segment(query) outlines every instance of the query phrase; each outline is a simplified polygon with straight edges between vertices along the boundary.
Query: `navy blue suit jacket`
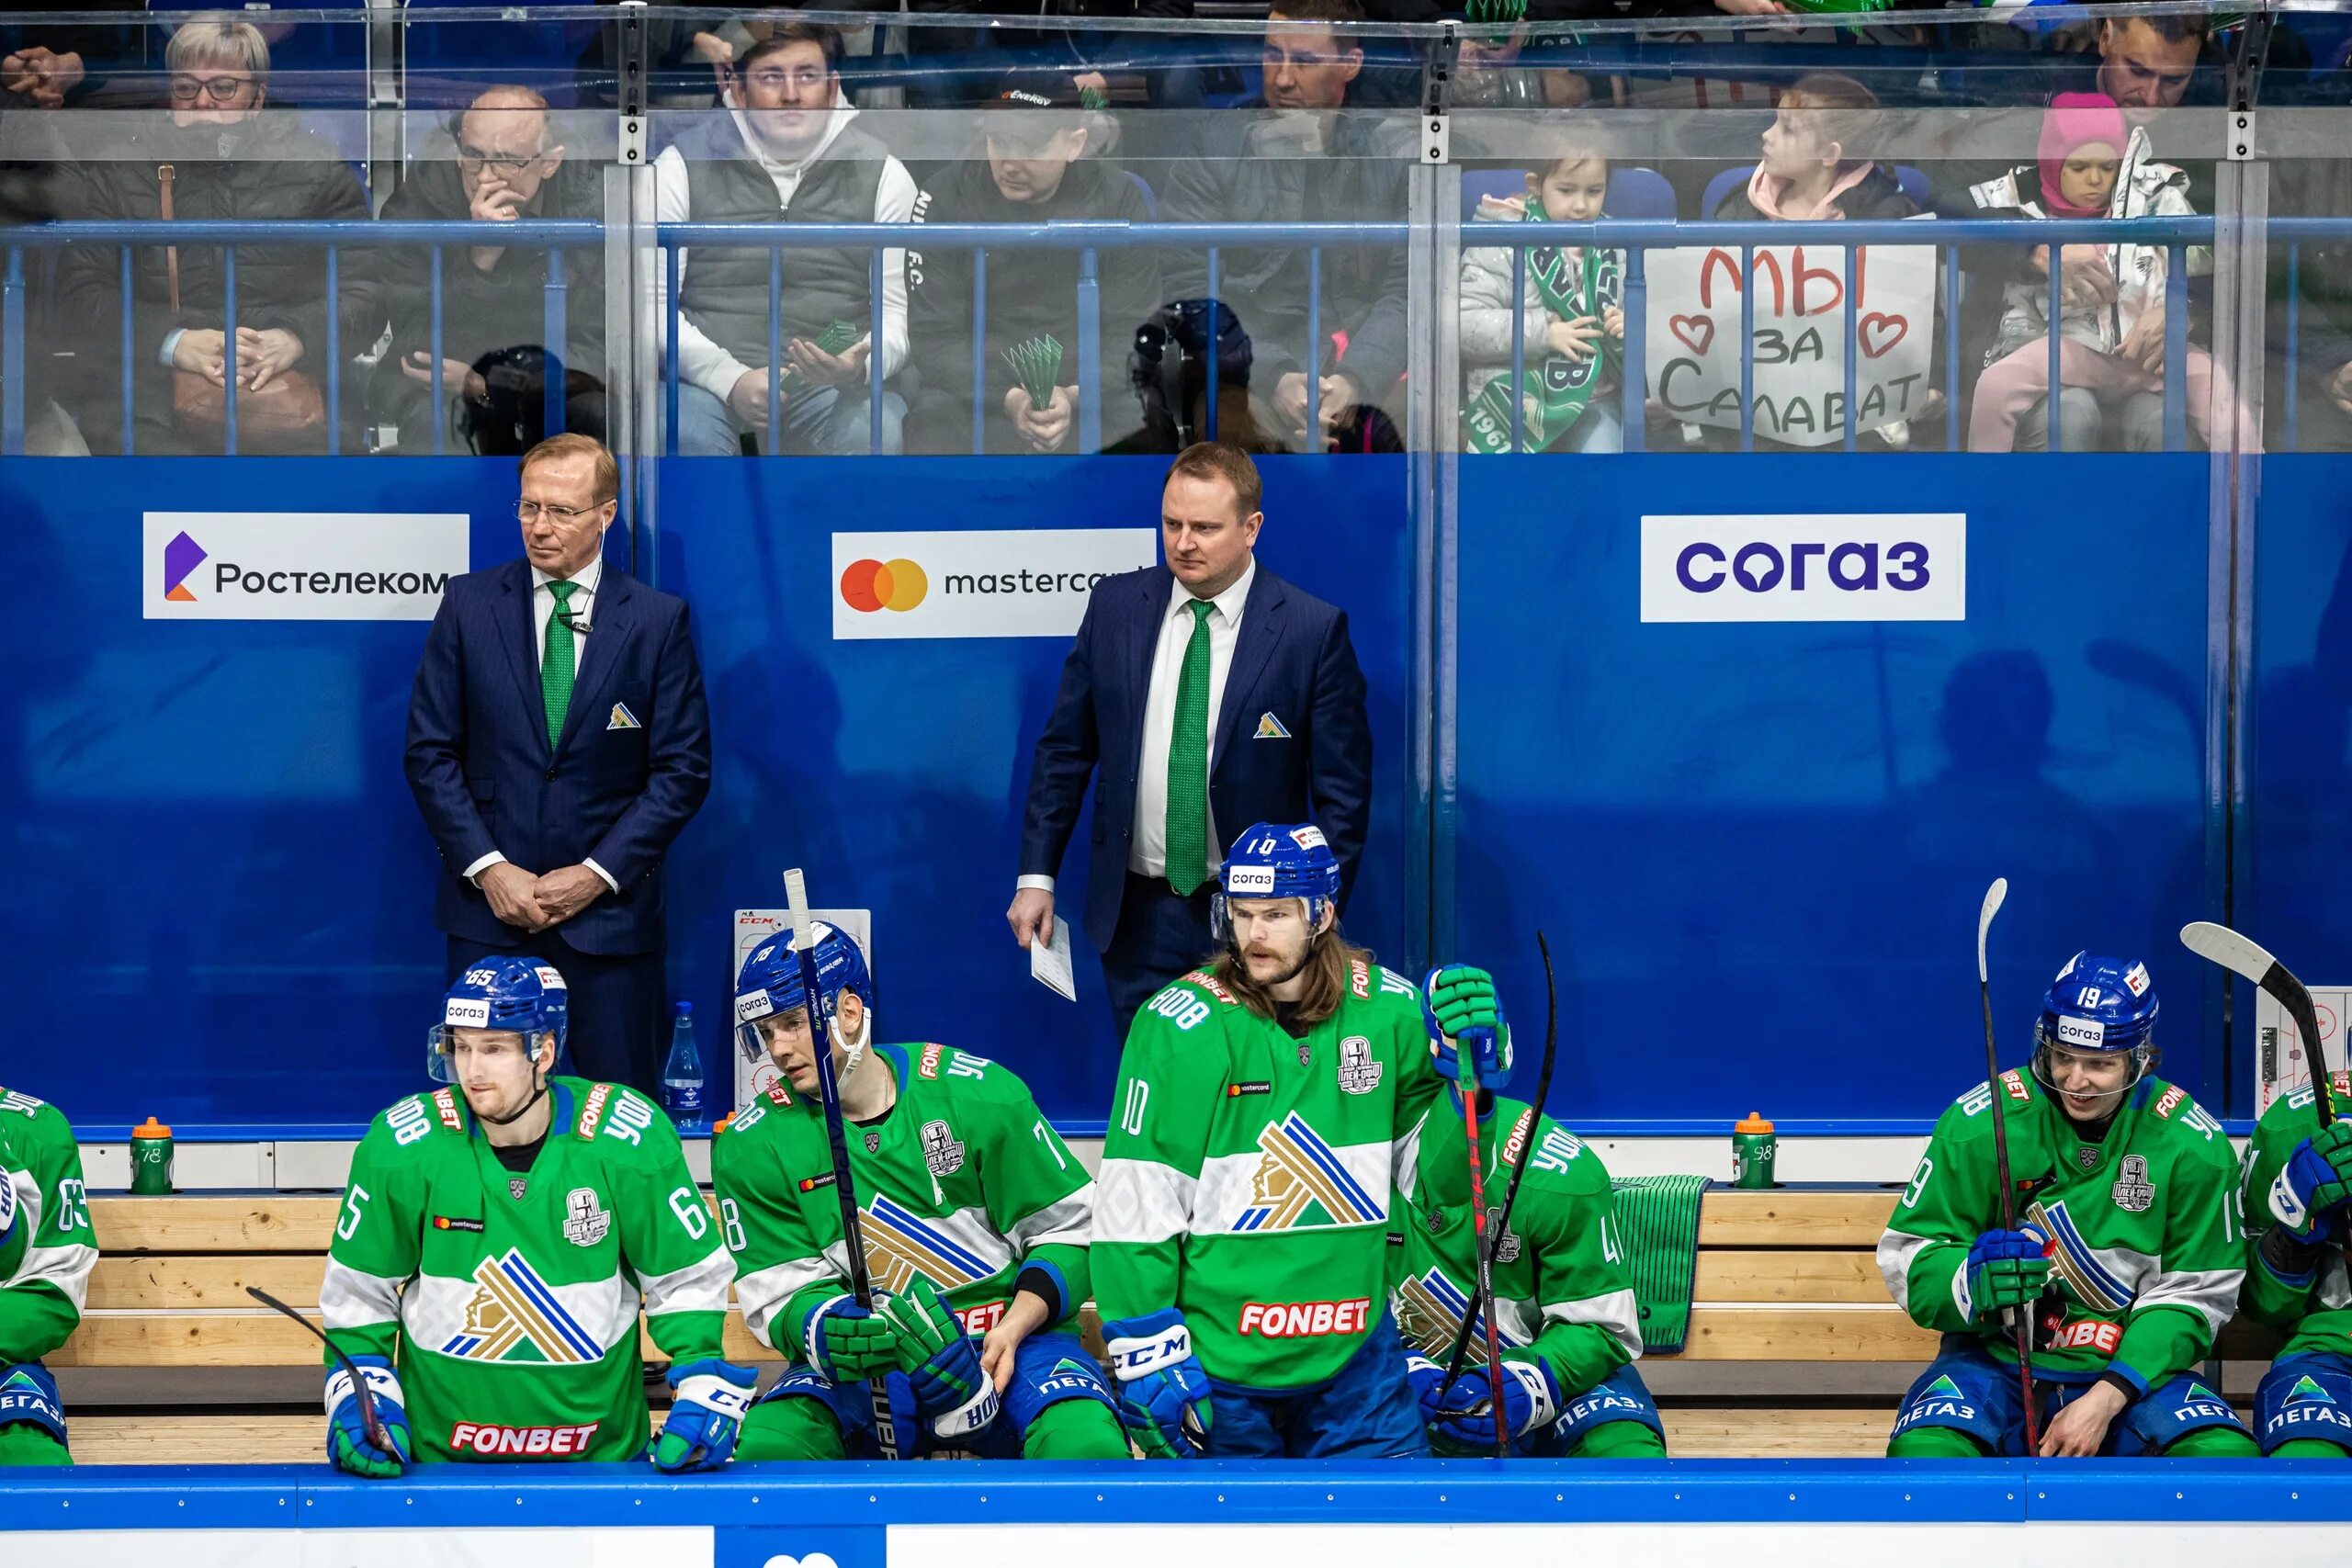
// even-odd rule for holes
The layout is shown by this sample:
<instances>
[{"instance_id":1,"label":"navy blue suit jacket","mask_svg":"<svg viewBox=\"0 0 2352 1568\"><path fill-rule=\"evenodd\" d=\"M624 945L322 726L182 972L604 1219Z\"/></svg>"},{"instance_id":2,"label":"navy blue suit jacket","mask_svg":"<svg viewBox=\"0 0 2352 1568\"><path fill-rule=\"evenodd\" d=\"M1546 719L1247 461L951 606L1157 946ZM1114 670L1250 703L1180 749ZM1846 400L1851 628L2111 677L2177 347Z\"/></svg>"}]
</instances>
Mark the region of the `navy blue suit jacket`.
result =
<instances>
[{"instance_id":1,"label":"navy blue suit jacket","mask_svg":"<svg viewBox=\"0 0 2352 1568\"><path fill-rule=\"evenodd\" d=\"M1260 562L1248 597L1213 733L1210 785L1212 820L1227 840L1255 822L1314 822L1322 829L1341 868L1343 905L1364 848L1370 801L1372 750L1363 678L1350 639L1345 613L1276 577ZM1035 750L1018 874L1056 875L1093 774L1094 804L1091 871L1081 924L1098 950L1109 947L1117 921L1132 841L1145 709L1157 641L1169 608L1174 578L1163 565L1107 578L1094 587L1063 672L1054 709ZM1261 735L1262 718L1270 714L1286 736Z\"/></svg>"},{"instance_id":2,"label":"navy blue suit jacket","mask_svg":"<svg viewBox=\"0 0 2352 1568\"><path fill-rule=\"evenodd\" d=\"M524 933L500 921L461 872L493 848L525 870L537 874L593 859L616 880L620 893L600 897L557 931L582 953L626 956L663 947L662 856L708 794L711 762L707 707L684 601L650 589L606 562L598 587L561 735L552 750L547 737L530 564L520 558L504 566L451 578L425 641L413 691L405 749L406 775L443 862L435 915L440 930L458 938L502 945L519 942Z\"/></svg>"}]
</instances>

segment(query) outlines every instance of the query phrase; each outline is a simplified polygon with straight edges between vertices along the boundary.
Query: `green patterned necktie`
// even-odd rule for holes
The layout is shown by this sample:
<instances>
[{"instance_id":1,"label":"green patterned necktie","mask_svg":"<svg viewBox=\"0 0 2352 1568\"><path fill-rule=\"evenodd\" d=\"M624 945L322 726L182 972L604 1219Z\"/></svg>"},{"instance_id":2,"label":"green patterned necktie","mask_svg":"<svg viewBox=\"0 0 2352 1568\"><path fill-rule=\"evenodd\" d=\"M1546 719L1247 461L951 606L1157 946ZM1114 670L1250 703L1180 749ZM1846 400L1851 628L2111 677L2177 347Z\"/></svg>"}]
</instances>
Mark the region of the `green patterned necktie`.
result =
<instances>
[{"instance_id":1,"label":"green patterned necktie","mask_svg":"<svg viewBox=\"0 0 2352 1568\"><path fill-rule=\"evenodd\" d=\"M1207 621L1214 602L1196 599L1186 604L1195 622L1186 645L1177 693L1168 760L1165 859L1167 879L1177 895L1188 897L1207 879L1206 828L1208 699L1212 641Z\"/></svg>"},{"instance_id":2,"label":"green patterned necktie","mask_svg":"<svg viewBox=\"0 0 2352 1568\"><path fill-rule=\"evenodd\" d=\"M541 671L543 697L548 740L551 750L559 743L573 687L575 673L575 645L568 604L580 586L573 581L551 581L547 584L556 602L546 626Z\"/></svg>"}]
</instances>

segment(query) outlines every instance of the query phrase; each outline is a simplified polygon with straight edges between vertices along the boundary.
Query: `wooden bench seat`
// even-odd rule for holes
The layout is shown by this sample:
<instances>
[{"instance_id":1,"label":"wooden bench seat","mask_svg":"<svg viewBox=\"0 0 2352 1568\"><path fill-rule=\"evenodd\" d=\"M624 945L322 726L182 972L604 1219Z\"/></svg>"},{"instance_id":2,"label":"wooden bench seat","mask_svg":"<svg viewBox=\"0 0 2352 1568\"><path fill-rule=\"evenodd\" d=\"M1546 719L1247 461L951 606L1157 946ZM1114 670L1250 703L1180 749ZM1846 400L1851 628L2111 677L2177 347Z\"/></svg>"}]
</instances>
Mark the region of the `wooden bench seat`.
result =
<instances>
[{"instance_id":1,"label":"wooden bench seat","mask_svg":"<svg viewBox=\"0 0 2352 1568\"><path fill-rule=\"evenodd\" d=\"M66 1368L288 1368L318 1365L317 1340L243 1293L254 1285L315 1317L321 1268L341 1201L333 1195L95 1197L91 1205L104 1256L93 1276L83 1325L50 1364ZM1715 1190L1704 1196L1690 1337L1674 1363L1924 1363L1937 1350L1938 1336L1918 1327L1887 1297L1872 1256L1896 1196L1892 1189L1795 1188L1763 1191ZM1879 1451L1890 1411L1883 1401L1845 1408L1785 1408L1767 1401L1679 1404L1666 1402L1670 1438L1678 1453L1830 1455ZM176 1433L205 1431L204 1451L271 1456L278 1421L301 1435L305 1456L317 1447L315 1415L218 1415L198 1412L164 1416L96 1414L74 1417L77 1445L88 1458L175 1449ZM2249 1325L2232 1324L2220 1352L2230 1359L2267 1359L2275 1340ZM729 1358L747 1362L775 1361L731 1311L725 1340Z\"/></svg>"}]
</instances>

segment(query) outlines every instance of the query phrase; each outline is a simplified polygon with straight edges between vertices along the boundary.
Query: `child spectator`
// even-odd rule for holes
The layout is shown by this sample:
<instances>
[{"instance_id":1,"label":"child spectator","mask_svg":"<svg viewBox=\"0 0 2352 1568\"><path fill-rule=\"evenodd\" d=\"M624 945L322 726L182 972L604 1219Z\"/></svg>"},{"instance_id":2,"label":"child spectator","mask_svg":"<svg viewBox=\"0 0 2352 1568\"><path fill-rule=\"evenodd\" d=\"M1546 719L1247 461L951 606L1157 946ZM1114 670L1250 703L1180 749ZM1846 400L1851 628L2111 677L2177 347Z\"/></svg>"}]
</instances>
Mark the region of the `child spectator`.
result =
<instances>
[{"instance_id":1,"label":"child spectator","mask_svg":"<svg viewBox=\"0 0 2352 1568\"><path fill-rule=\"evenodd\" d=\"M1912 217L1918 209L1901 190L1891 167L1856 154L1874 141L1880 120L1878 99L1863 85L1841 74L1815 73L1804 77L1781 96L1775 120L1762 134L1762 157L1746 186L1725 195L1711 216L1719 220L1879 220Z\"/></svg>"},{"instance_id":2,"label":"child spectator","mask_svg":"<svg viewBox=\"0 0 2352 1568\"><path fill-rule=\"evenodd\" d=\"M1512 326L1515 311L1522 320L1523 367L1516 395L1524 409L1521 451L1620 452L1624 448L1619 405L1625 321L1620 300L1623 257L1616 252L1577 246L1529 246L1518 300L1512 301L1513 250L1506 247L1465 248L1461 262L1461 352L1464 361L1464 435L1466 450L1487 453L1511 451ZM1551 157L1530 167L1525 195L1483 198L1476 215L1480 221L1586 221L1601 217L1609 173L1609 153L1596 132L1581 128L1555 132Z\"/></svg>"},{"instance_id":3,"label":"child spectator","mask_svg":"<svg viewBox=\"0 0 2352 1568\"><path fill-rule=\"evenodd\" d=\"M2163 245L2120 243L2061 247L2060 439L2067 449L2097 446L2109 412L2120 412L2127 449L2152 450L2160 446L2168 254ZM1990 215L2037 218L2134 218L2191 215L2185 173L2150 158L2143 132L2129 127L2116 101L2101 93L2068 93L2054 96L2039 136L2038 167L2019 169L1971 189L1977 207ZM1969 425L1970 451L2013 451L2020 415L2046 412L2049 373L2047 247L2036 248L2032 275L2006 286L2002 323L1975 392ZM2199 437L2210 441L2210 403L2218 387L2222 406L2239 418L2226 377L2204 350L2190 347L2186 355L2187 414ZM2189 252L2190 270L2210 266L2210 251Z\"/></svg>"}]
</instances>

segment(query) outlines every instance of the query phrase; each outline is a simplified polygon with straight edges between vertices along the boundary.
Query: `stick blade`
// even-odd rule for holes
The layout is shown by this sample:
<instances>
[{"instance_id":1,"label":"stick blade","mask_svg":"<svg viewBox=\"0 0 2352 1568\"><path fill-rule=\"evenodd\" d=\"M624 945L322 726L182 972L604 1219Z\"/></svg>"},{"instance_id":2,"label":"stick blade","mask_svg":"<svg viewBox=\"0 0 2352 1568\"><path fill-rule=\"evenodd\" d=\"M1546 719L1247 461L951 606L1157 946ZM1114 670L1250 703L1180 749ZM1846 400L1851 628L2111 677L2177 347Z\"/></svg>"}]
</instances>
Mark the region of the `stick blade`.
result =
<instances>
[{"instance_id":1,"label":"stick blade","mask_svg":"<svg viewBox=\"0 0 2352 1568\"><path fill-rule=\"evenodd\" d=\"M2277 960L2257 943L2233 930L2216 922L2198 921L2186 924L2179 932L2180 941L2194 953L2261 985L2277 965Z\"/></svg>"},{"instance_id":2,"label":"stick blade","mask_svg":"<svg viewBox=\"0 0 2352 1568\"><path fill-rule=\"evenodd\" d=\"M2006 898L2008 886L2005 877L1995 878L1986 892L1980 911L1976 948L1980 984L1989 984L1986 948L1990 926Z\"/></svg>"}]
</instances>

